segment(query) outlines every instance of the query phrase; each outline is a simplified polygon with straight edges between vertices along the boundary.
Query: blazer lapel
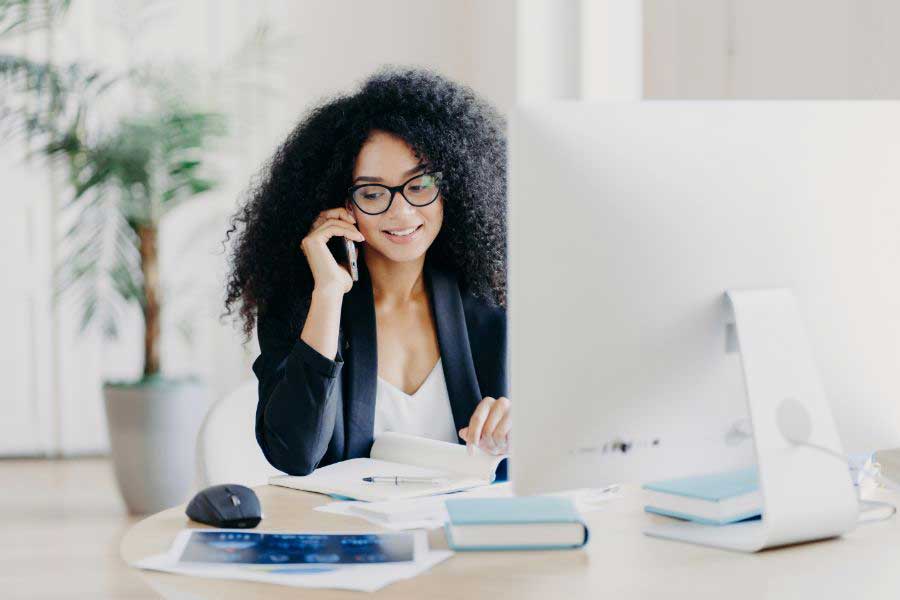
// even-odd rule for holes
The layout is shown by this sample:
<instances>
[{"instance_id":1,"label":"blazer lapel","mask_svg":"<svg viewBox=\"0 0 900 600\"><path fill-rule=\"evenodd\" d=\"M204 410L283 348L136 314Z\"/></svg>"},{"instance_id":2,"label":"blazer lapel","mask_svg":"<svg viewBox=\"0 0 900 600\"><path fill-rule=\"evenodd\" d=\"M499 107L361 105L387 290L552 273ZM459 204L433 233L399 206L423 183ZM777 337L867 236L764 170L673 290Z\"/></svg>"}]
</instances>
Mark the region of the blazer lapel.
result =
<instances>
[{"instance_id":1,"label":"blazer lapel","mask_svg":"<svg viewBox=\"0 0 900 600\"><path fill-rule=\"evenodd\" d=\"M377 371L377 336L373 293L370 278L363 260L359 260L359 279L345 296L341 319L341 325L346 337L344 368L347 372L345 383L347 387L343 392L346 440L345 459L369 456L373 440Z\"/></svg>"},{"instance_id":2,"label":"blazer lapel","mask_svg":"<svg viewBox=\"0 0 900 600\"><path fill-rule=\"evenodd\" d=\"M475 408L482 398L473 362L460 292L456 275L432 266L426 261L425 269L426 279L430 289L443 368L455 424L457 431L467 425Z\"/></svg>"},{"instance_id":3,"label":"blazer lapel","mask_svg":"<svg viewBox=\"0 0 900 600\"><path fill-rule=\"evenodd\" d=\"M344 399L346 448L344 459L369 456L373 440L374 419L377 377L377 334L373 292L370 278L363 260L359 260L359 279L345 297L341 318L341 325L346 343L343 352L346 372ZM449 272L433 267L426 260L425 275L432 302L443 369L456 430L466 427L473 411L482 398L473 362L457 278Z\"/></svg>"}]
</instances>

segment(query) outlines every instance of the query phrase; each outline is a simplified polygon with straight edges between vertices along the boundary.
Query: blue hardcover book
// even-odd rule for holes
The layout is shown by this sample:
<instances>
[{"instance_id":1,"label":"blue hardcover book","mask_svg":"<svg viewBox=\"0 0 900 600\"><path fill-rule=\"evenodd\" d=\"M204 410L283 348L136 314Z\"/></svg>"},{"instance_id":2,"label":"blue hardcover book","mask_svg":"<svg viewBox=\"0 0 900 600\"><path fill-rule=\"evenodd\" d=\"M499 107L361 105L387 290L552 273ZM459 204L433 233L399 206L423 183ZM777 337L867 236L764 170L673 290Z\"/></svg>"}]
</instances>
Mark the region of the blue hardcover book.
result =
<instances>
[{"instance_id":1,"label":"blue hardcover book","mask_svg":"<svg viewBox=\"0 0 900 600\"><path fill-rule=\"evenodd\" d=\"M645 484L644 488L647 492L647 504L644 509L649 512L711 525L723 525L761 516L762 510L762 499L759 488L757 471L754 467L735 471L675 479Z\"/></svg>"},{"instance_id":2,"label":"blue hardcover book","mask_svg":"<svg viewBox=\"0 0 900 600\"><path fill-rule=\"evenodd\" d=\"M588 541L588 530L570 499L550 496L546 497L448 499L445 503L450 518L445 527L449 547L455 550L520 550L578 548Z\"/></svg>"}]
</instances>

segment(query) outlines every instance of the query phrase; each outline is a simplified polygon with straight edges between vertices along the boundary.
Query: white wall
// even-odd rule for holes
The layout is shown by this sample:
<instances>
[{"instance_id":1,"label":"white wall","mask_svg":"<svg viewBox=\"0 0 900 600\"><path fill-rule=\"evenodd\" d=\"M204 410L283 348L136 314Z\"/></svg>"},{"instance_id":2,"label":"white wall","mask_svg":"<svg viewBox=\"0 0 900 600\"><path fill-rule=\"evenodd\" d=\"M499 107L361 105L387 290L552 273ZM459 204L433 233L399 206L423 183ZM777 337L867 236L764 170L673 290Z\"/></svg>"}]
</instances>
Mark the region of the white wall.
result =
<instances>
[{"instance_id":1,"label":"white wall","mask_svg":"<svg viewBox=\"0 0 900 600\"><path fill-rule=\"evenodd\" d=\"M516 34L517 101L528 102L555 99L640 99L643 95L643 33L641 0L519 0L515 8Z\"/></svg>"},{"instance_id":2,"label":"white wall","mask_svg":"<svg viewBox=\"0 0 900 600\"><path fill-rule=\"evenodd\" d=\"M504 110L511 106L515 93L514 52L514 0L327 0L307 0L156 2L148 10L140 0L75 0L67 21L55 31L54 44L56 57L89 60L119 68L142 57L162 61L181 59L215 70L237 54L244 63L242 79L227 77L193 82L197 97L235 117L229 148L216 162L226 179L223 187L172 214L161 230L161 265L171 301L163 315L163 370L169 374L198 373L221 395L252 375L249 366L257 352L254 342L242 348L240 336L229 326L218 323L226 268L220 245L227 220L251 177L312 103L353 87L380 65L390 63L427 66L470 85ZM0 345L0 455L47 453L79 454L107 450L100 384L105 379L139 376L142 343L139 318L133 314L120 341L114 343L77 332L75 312L64 306L58 309L59 327L52 327L49 216L49 194L44 169L27 170L20 164L20 148L4 147L0 153L4 186L4 222L11 231L0 240L0 311L8 320L9 343ZM271 22L272 50L253 59L237 50L255 23ZM186 345L175 330L185 314L195 333L193 345ZM44 50L44 38L38 35L21 42L38 54ZM117 31L120 23L129 22L134 34L124 38ZM55 342L60 366L55 383L52 363Z\"/></svg>"},{"instance_id":3,"label":"white wall","mask_svg":"<svg viewBox=\"0 0 900 600\"><path fill-rule=\"evenodd\" d=\"M5 190L0 197L3 207L3 233L0 237L0 310L4 323L4 343L0 343L0 379L3 383L0 398L0 455L27 454L39 451L49 440L50 435L47 403L49 396L46 380L41 379L38 357L46 354L46 348L39 347L35 338L46 338L48 310L46 297L35 293L42 285L47 274L46 261L42 260L40 231L35 222L47 214L38 186L32 185L37 171L27 169L21 162L13 160L5 144L0 151L0 179Z\"/></svg>"},{"instance_id":4,"label":"white wall","mask_svg":"<svg viewBox=\"0 0 900 600\"><path fill-rule=\"evenodd\" d=\"M644 0L645 98L898 98L900 94L900 4L893 0Z\"/></svg>"}]
</instances>

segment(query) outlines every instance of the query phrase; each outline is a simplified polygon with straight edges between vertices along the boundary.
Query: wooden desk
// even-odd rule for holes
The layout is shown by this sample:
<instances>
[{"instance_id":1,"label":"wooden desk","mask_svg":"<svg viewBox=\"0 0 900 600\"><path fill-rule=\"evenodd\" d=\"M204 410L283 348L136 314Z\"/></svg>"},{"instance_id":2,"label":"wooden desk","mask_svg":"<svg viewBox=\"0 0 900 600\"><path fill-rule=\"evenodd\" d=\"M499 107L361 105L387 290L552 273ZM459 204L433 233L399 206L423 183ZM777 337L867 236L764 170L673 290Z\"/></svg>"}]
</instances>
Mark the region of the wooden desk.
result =
<instances>
[{"instance_id":1,"label":"wooden desk","mask_svg":"<svg viewBox=\"0 0 900 600\"><path fill-rule=\"evenodd\" d=\"M583 551L499 552L459 553L419 577L395 583L372 595L376 598L469 600L481 598L550 599L562 598L589 599L759 599L836 598L847 599L900 598L900 519L896 516L885 522L863 525L843 538L748 555L648 538L641 533L642 528L660 518L643 513L640 489L626 486L621 497L609 501L601 510L584 514L591 530L591 541ZM259 528L274 531L371 531L379 528L359 519L311 511L329 499L319 495L270 486L257 487L265 517ZM364 598L365 593L336 590L315 590L236 581L210 580L144 571L141 577L166 598ZM178 530L191 526L181 506L158 513L132 526L121 542L121 556L128 562L167 550ZM447 548L442 530L432 530L428 536L433 547ZM878 491L877 499L900 503L900 495Z\"/></svg>"}]
</instances>

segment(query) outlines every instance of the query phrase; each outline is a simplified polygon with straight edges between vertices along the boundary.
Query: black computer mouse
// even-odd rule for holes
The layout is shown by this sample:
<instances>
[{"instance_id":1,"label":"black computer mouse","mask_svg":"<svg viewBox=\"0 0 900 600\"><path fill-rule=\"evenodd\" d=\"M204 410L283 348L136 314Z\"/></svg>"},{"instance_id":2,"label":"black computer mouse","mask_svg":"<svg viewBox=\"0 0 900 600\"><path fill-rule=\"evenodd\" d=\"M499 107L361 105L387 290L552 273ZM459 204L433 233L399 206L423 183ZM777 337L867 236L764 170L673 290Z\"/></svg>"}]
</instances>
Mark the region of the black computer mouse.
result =
<instances>
[{"instance_id":1,"label":"black computer mouse","mask_svg":"<svg viewBox=\"0 0 900 600\"><path fill-rule=\"evenodd\" d=\"M186 514L190 519L219 528L252 528L257 526L261 520L261 509L258 497L252 489L238 484L223 484L209 487L197 493L189 503L186 509Z\"/></svg>"}]
</instances>

